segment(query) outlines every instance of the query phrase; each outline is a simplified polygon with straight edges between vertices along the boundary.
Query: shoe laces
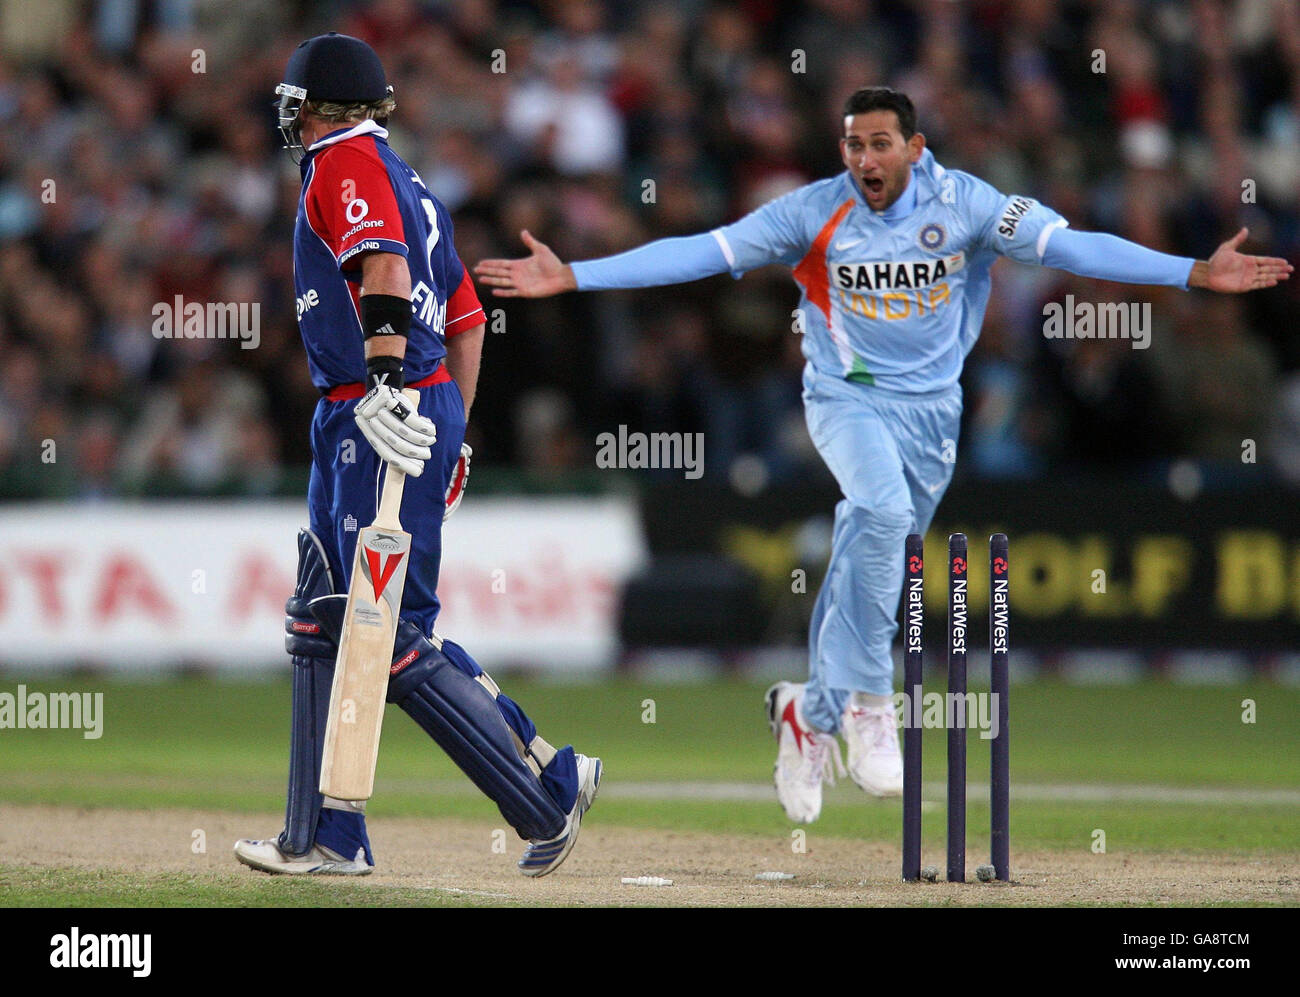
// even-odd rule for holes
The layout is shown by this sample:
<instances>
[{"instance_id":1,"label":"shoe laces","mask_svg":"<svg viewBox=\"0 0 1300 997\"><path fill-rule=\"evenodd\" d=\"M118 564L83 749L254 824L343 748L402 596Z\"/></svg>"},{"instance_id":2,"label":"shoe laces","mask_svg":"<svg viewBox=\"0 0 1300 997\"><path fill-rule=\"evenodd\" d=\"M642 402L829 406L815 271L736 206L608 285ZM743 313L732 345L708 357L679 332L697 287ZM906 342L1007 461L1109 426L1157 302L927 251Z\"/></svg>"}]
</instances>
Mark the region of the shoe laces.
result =
<instances>
[{"instance_id":1,"label":"shoe laces","mask_svg":"<svg viewBox=\"0 0 1300 997\"><path fill-rule=\"evenodd\" d=\"M809 785L816 786L824 781L833 786L836 781L836 769L840 777L847 774L843 761L838 741L833 735L822 733L806 734L808 745L804 752L806 762L805 773Z\"/></svg>"},{"instance_id":2,"label":"shoe laces","mask_svg":"<svg viewBox=\"0 0 1300 997\"><path fill-rule=\"evenodd\" d=\"M849 720L855 731L869 741L869 753L874 754L878 752L894 753L896 742L895 726L898 719L891 709L876 709L857 707L849 710Z\"/></svg>"}]
</instances>

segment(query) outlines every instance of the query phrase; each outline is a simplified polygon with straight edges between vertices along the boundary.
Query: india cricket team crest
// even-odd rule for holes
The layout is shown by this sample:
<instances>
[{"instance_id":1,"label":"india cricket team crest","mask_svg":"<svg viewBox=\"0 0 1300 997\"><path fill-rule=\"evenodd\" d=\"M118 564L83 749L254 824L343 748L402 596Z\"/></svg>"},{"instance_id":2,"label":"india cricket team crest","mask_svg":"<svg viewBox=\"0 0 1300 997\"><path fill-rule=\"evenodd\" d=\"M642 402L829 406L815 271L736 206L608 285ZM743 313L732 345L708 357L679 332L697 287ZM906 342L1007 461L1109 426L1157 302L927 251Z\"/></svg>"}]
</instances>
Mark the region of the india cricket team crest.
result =
<instances>
[{"instance_id":1,"label":"india cricket team crest","mask_svg":"<svg viewBox=\"0 0 1300 997\"><path fill-rule=\"evenodd\" d=\"M918 241L921 247L930 251L937 251L943 246L946 240L946 232L943 226L937 223L930 223L923 227L918 234Z\"/></svg>"}]
</instances>

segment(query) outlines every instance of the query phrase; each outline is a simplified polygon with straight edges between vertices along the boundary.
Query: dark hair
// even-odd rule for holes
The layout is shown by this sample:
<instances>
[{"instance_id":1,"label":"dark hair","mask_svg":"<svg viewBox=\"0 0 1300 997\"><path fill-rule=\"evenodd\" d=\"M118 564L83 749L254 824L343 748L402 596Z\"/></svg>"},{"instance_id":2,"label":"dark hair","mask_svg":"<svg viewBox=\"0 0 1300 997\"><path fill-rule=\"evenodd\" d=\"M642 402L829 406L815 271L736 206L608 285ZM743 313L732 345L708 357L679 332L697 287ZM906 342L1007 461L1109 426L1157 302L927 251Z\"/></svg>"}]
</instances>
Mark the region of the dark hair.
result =
<instances>
[{"instance_id":1,"label":"dark hair","mask_svg":"<svg viewBox=\"0 0 1300 997\"><path fill-rule=\"evenodd\" d=\"M866 87L853 92L845 101L843 113L844 117L880 110L889 110L895 112L901 134L905 140L909 140L917 131L916 113L913 103L907 95L887 87Z\"/></svg>"}]
</instances>

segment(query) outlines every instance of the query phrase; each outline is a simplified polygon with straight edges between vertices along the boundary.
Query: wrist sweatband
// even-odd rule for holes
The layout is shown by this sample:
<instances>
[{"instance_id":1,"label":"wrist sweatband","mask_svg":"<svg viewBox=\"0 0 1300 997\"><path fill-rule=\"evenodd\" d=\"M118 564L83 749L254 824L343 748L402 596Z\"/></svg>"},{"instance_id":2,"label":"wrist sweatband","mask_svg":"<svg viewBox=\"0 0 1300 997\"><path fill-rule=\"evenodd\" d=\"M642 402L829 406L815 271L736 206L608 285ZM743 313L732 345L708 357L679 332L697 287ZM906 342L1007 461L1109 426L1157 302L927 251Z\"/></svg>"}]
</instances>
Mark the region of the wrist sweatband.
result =
<instances>
[{"instance_id":1,"label":"wrist sweatband","mask_svg":"<svg viewBox=\"0 0 1300 997\"><path fill-rule=\"evenodd\" d=\"M388 386L400 391L404 386L404 377L403 362L401 358L393 356L376 356L367 359L367 379L366 386L368 390L378 386Z\"/></svg>"},{"instance_id":2,"label":"wrist sweatband","mask_svg":"<svg viewBox=\"0 0 1300 997\"><path fill-rule=\"evenodd\" d=\"M409 300L397 296L381 294L367 294L360 297L360 309L363 332L365 339L380 335L393 335L408 336L412 319L412 306Z\"/></svg>"}]
</instances>

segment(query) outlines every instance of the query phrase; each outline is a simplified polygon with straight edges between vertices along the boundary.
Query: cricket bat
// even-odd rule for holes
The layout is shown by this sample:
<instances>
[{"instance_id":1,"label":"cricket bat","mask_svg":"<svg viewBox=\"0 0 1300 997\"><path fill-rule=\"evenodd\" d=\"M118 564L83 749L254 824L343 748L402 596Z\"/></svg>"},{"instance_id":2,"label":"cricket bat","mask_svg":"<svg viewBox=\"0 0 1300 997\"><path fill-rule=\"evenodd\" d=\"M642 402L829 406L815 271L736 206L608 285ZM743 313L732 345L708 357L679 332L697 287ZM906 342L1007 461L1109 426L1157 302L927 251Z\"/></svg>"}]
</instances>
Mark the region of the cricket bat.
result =
<instances>
[{"instance_id":1,"label":"cricket bat","mask_svg":"<svg viewBox=\"0 0 1300 997\"><path fill-rule=\"evenodd\" d=\"M399 515L406 474L392 464L388 464L376 519L358 535L344 619L334 673L324 744L319 791L338 800L363 801L372 795L389 674L411 546L411 535L402 530ZM410 389L403 392L412 405L418 405L418 393Z\"/></svg>"}]
</instances>

